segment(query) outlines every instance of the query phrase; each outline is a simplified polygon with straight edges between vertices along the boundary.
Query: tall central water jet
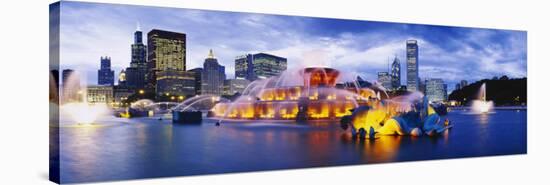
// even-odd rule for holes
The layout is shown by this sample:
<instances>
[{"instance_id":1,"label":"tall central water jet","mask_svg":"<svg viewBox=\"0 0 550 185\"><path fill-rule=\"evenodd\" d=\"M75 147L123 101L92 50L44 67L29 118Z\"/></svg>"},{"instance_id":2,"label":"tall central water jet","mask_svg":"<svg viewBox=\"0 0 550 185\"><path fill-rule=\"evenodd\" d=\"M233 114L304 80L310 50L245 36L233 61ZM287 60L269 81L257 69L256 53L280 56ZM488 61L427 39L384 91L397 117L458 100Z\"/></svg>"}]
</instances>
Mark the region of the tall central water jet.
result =
<instances>
[{"instance_id":1,"label":"tall central water jet","mask_svg":"<svg viewBox=\"0 0 550 185\"><path fill-rule=\"evenodd\" d=\"M80 76L75 70L68 75L67 79L63 81L61 94L62 99L61 104L59 108L61 114L65 114L69 116L60 116L70 118L70 124L90 124L94 123L100 117L105 115L109 115L110 110L106 103L95 104L89 103L87 97L87 89L85 83L81 85Z\"/></svg>"},{"instance_id":2,"label":"tall central water jet","mask_svg":"<svg viewBox=\"0 0 550 185\"><path fill-rule=\"evenodd\" d=\"M492 101L487 101L486 90L486 85L487 84L483 83L480 88L477 99L472 101L471 108L472 113L480 114L484 114L489 113L492 111L493 107L494 106Z\"/></svg>"}]
</instances>

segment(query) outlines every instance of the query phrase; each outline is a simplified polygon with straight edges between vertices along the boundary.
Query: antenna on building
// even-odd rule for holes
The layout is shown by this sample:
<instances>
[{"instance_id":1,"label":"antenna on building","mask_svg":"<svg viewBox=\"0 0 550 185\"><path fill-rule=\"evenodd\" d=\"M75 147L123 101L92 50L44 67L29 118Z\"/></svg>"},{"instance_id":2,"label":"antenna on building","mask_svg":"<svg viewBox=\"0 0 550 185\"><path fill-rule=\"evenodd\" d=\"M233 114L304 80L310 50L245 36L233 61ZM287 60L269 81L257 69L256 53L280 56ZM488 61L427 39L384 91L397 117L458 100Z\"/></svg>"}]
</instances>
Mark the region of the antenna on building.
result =
<instances>
[{"instance_id":1,"label":"antenna on building","mask_svg":"<svg viewBox=\"0 0 550 185\"><path fill-rule=\"evenodd\" d=\"M141 31L141 29L139 21L137 22L136 23L136 31Z\"/></svg>"}]
</instances>

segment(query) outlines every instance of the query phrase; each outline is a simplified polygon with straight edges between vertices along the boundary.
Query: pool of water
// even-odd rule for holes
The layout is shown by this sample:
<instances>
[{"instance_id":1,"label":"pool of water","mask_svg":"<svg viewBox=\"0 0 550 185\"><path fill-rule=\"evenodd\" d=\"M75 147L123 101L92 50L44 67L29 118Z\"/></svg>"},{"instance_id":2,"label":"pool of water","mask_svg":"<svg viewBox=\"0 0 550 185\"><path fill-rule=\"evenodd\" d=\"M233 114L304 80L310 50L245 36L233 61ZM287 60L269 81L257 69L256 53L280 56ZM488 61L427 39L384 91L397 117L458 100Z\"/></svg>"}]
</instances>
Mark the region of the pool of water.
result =
<instances>
[{"instance_id":1,"label":"pool of water","mask_svg":"<svg viewBox=\"0 0 550 185\"><path fill-rule=\"evenodd\" d=\"M71 126L65 125L51 131L59 135L60 145L52 147L59 150L61 182L65 183L115 180L237 172L361 164L482 156L516 154L524 154L527 150L527 111L498 110L491 114L475 115L462 110L453 110L446 116L455 126L438 137L383 136L373 141L352 140L349 133L340 129L338 123L318 122L299 124L289 122L279 123L272 122L268 123L256 122L234 123L224 122L217 128L214 120L205 120L203 124L191 125L172 124L170 119L144 118L129 119L108 117L100 119L97 124L90 126Z\"/></svg>"}]
</instances>

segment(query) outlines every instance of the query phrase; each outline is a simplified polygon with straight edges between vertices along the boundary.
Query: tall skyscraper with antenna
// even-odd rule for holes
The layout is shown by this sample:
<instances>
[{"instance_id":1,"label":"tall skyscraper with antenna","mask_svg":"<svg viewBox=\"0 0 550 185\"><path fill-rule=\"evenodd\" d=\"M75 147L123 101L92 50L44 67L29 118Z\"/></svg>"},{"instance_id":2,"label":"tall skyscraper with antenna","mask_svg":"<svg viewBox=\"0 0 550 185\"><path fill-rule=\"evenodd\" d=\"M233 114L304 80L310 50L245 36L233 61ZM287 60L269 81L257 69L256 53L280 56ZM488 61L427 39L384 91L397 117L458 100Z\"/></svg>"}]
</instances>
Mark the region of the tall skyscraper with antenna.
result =
<instances>
[{"instance_id":1,"label":"tall skyscraper with antenna","mask_svg":"<svg viewBox=\"0 0 550 185\"><path fill-rule=\"evenodd\" d=\"M419 86L418 59L418 45L416 40L407 40L406 43L406 53L407 75L407 90L410 91L417 91L419 90Z\"/></svg>"},{"instance_id":2,"label":"tall skyscraper with antenna","mask_svg":"<svg viewBox=\"0 0 550 185\"><path fill-rule=\"evenodd\" d=\"M129 88L136 89L144 89L146 82L145 77L147 70L147 52L146 45L143 44L143 35L139 23L138 23L136 27L136 31L134 33L134 41L131 47L131 59L130 66L126 70L126 84Z\"/></svg>"}]
</instances>

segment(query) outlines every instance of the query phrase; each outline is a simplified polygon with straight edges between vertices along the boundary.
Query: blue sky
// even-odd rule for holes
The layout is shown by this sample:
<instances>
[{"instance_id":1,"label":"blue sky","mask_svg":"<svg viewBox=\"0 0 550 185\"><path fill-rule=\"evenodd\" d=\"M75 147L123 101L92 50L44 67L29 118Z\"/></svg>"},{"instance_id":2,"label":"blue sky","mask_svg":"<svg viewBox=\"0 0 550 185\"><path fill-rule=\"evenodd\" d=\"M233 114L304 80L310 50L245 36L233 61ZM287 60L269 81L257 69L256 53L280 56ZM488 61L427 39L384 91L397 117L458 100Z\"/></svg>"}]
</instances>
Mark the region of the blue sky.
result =
<instances>
[{"instance_id":1,"label":"blue sky","mask_svg":"<svg viewBox=\"0 0 550 185\"><path fill-rule=\"evenodd\" d=\"M187 69L201 67L209 49L213 50L220 63L226 67L227 77L234 77L234 57L248 53L264 52L288 58L289 69L307 66L329 66L344 72L343 79L351 79L358 75L371 81L376 80L376 72L388 70L388 59L397 56L401 61L403 84L405 80L405 43L407 39L417 39L419 44L420 78L442 78L448 84L450 90L454 89L454 84L461 80L476 81L480 79L504 75L512 77L527 77L527 33L523 31L470 28L394 23L288 16L167 8L72 2L62 2L60 41L61 55L61 68L73 68L85 73L88 84L95 84L100 56L110 56L116 74L130 64L130 47L138 22L144 35L153 28L185 33L187 34Z\"/></svg>"}]
</instances>

